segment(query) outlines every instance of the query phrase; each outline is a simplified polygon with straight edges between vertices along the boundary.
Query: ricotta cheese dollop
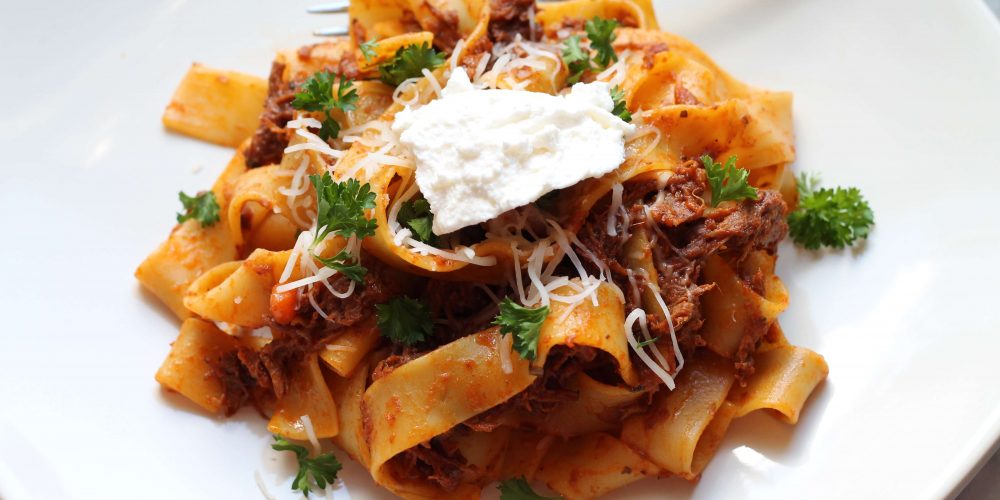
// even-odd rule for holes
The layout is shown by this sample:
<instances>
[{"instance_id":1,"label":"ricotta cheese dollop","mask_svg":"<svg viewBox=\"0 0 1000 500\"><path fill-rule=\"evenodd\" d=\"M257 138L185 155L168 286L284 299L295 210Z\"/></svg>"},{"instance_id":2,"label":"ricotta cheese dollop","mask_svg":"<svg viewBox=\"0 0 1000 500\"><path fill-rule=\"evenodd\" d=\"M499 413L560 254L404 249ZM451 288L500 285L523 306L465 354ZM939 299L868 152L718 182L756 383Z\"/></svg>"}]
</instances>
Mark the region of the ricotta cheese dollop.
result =
<instances>
[{"instance_id":1,"label":"ricotta cheese dollop","mask_svg":"<svg viewBox=\"0 0 1000 500\"><path fill-rule=\"evenodd\" d=\"M492 219L504 212L534 201L550 191L570 186L584 179L603 175L617 168L624 159L624 136L635 128L611 113L614 105L606 82L577 83L566 96L516 90L476 90L464 70L453 71L440 98L416 109L408 107L396 114L392 128L399 136L400 142L411 150L416 162L416 182L434 214L432 232L440 235Z\"/></svg>"}]
</instances>

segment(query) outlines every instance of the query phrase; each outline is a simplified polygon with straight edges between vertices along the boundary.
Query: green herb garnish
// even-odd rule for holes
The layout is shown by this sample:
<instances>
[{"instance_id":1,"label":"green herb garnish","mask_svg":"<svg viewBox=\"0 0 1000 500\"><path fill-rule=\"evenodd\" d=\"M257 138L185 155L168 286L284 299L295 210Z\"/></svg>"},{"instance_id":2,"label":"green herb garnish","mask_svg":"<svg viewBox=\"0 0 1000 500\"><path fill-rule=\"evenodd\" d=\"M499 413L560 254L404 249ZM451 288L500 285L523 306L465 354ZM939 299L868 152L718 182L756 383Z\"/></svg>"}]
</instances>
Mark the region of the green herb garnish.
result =
<instances>
[{"instance_id":1,"label":"green herb garnish","mask_svg":"<svg viewBox=\"0 0 1000 500\"><path fill-rule=\"evenodd\" d=\"M801 174L798 183L800 200L797 209L788 216L790 235L796 243L808 249L818 249L823 246L841 248L852 245L859 239L866 239L874 223L873 213L868 203L858 189L853 187L847 188L838 187L834 189L818 188L818 179Z\"/></svg>"},{"instance_id":2,"label":"green herb garnish","mask_svg":"<svg viewBox=\"0 0 1000 500\"><path fill-rule=\"evenodd\" d=\"M566 65L570 75L567 80L569 84L577 83L585 72L592 69L589 52L580 45L580 37L577 35L572 35L563 42L562 59Z\"/></svg>"},{"instance_id":3,"label":"green herb garnish","mask_svg":"<svg viewBox=\"0 0 1000 500\"><path fill-rule=\"evenodd\" d=\"M408 79L422 76L422 69L432 70L445 62L444 54L435 50L426 41L418 45L411 45L399 48L393 58L379 66L380 77L382 81L394 87Z\"/></svg>"},{"instance_id":4,"label":"green herb garnish","mask_svg":"<svg viewBox=\"0 0 1000 500\"><path fill-rule=\"evenodd\" d=\"M301 91L297 93L291 104L294 109L313 112L322 112L325 118L321 120L320 137L325 140L335 139L339 136L340 124L328 114L337 108L345 112L354 110L359 97L353 86L353 81L343 77L339 77L327 71L322 71L311 76L301 85ZM337 80L336 91L334 93L334 84Z\"/></svg>"},{"instance_id":5,"label":"green herb garnish","mask_svg":"<svg viewBox=\"0 0 1000 500\"><path fill-rule=\"evenodd\" d=\"M324 258L314 254L314 257L322 263L326 267L334 269L355 282L362 283L367 272L367 268L357 263L352 259L351 255L344 250L340 250L333 258Z\"/></svg>"},{"instance_id":6,"label":"green herb garnish","mask_svg":"<svg viewBox=\"0 0 1000 500\"><path fill-rule=\"evenodd\" d=\"M725 165L717 163L708 155L703 155L701 159L705 168L712 194L711 205L714 207L725 201L735 201L745 199L757 199L757 190L748 183L748 171L736 166L736 156L730 156Z\"/></svg>"},{"instance_id":7,"label":"green herb garnish","mask_svg":"<svg viewBox=\"0 0 1000 500\"><path fill-rule=\"evenodd\" d=\"M626 106L625 95L623 90L618 86L614 86L610 92L614 105L612 113L626 122L631 122L632 117Z\"/></svg>"},{"instance_id":8,"label":"green herb garnish","mask_svg":"<svg viewBox=\"0 0 1000 500\"><path fill-rule=\"evenodd\" d=\"M376 305L377 325L381 334L394 342L406 345L414 345L426 339L432 333L433 325L428 307L422 301L403 296L391 298L387 303Z\"/></svg>"},{"instance_id":9,"label":"green herb garnish","mask_svg":"<svg viewBox=\"0 0 1000 500\"><path fill-rule=\"evenodd\" d=\"M427 244L434 245L436 240L436 236L432 231L433 215L430 211L429 202L425 199L420 198L403 202L398 213L397 220L403 225L409 228L416 239Z\"/></svg>"},{"instance_id":10,"label":"green herb garnish","mask_svg":"<svg viewBox=\"0 0 1000 500\"><path fill-rule=\"evenodd\" d=\"M590 41L592 49L597 52L593 59L601 69L605 68L613 62L617 62L618 58L612 46L613 41L616 39L615 30L619 24L617 20L611 19L604 19L596 16L585 23L585 30Z\"/></svg>"},{"instance_id":11,"label":"green herb garnish","mask_svg":"<svg viewBox=\"0 0 1000 500\"><path fill-rule=\"evenodd\" d=\"M549 306L530 308L519 305L508 297L499 303L500 314L494 319L493 324L499 326L502 335L510 334L514 335L514 347L523 359L532 360L536 359L540 331L542 324L550 312Z\"/></svg>"},{"instance_id":12,"label":"green herb garnish","mask_svg":"<svg viewBox=\"0 0 1000 500\"><path fill-rule=\"evenodd\" d=\"M184 211L177 214L176 219L179 224L191 218L198 221L201 227L207 227L212 225L219 221L219 207L214 193L209 191L199 193L194 197L186 195L184 192L179 192L179 198L183 206Z\"/></svg>"},{"instance_id":13,"label":"green herb garnish","mask_svg":"<svg viewBox=\"0 0 1000 500\"><path fill-rule=\"evenodd\" d=\"M370 61L376 56L376 52L378 45L377 40L373 38L369 40L360 44L359 43L359 48L365 60L366 61Z\"/></svg>"},{"instance_id":14,"label":"green herb garnish","mask_svg":"<svg viewBox=\"0 0 1000 500\"><path fill-rule=\"evenodd\" d=\"M317 192L317 227L314 245L331 233L345 237L353 235L360 239L373 235L377 226L377 221L366 219L364 211L375 207L375 194L368 183L362 184L354 178L341 182L334 182L328 172L321 175L311 175L310 180Z\"/></svg>"},{"instance_id":15,"label":"green herb garnish","mask_svg":"<svg viewBox=\"0 0 1000 500\"><path fill-rule=\"evenodd\" d=\"M337 476L342 466L333 453L321 454L311 459L305 447L292 443L280 436L273 436L275 442L270 446L277 451L290 451L296 455L299 469L292 483L292 490L301 492L308 497L312 487L316 487L321 491L325 489L328 484L332 484L337 480Z\"/></svg>"},{"instance_id":16,"label":"green herb garnish","mask_svg":"<svg viewBox=\"0 0 1000 500\"><path fill-rule=\"evenodd\" d=\"M531 487L524 476L510 479L501 482L498 487L500 491L500 500L561 500L562 497L547 497L537 494Z\"/></svg>"}]
</instances>

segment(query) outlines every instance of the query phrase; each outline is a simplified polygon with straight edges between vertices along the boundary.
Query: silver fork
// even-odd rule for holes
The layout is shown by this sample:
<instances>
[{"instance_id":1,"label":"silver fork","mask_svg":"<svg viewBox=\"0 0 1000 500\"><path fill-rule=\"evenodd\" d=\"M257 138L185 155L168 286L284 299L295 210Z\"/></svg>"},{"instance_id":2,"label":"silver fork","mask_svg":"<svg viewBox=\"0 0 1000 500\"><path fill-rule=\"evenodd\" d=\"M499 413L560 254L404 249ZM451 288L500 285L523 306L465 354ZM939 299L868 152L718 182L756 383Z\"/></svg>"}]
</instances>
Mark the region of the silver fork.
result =
<instances>
[{"instance_id":1,"label":"silver fork","mask_svg":"<svg viewBox=\"0 0 1000 500\"><path fill-rule=\"evenodd\" d=\"M312 14L321 14L342 13L347 12L349 4L349 0L335 0L327 3L311 6L306 9L306 12ZM348 26L330 26L317 29L312 32L314 36L330 37L331 36L343 36L348 34Z\"/></svg>"}]
</instances>

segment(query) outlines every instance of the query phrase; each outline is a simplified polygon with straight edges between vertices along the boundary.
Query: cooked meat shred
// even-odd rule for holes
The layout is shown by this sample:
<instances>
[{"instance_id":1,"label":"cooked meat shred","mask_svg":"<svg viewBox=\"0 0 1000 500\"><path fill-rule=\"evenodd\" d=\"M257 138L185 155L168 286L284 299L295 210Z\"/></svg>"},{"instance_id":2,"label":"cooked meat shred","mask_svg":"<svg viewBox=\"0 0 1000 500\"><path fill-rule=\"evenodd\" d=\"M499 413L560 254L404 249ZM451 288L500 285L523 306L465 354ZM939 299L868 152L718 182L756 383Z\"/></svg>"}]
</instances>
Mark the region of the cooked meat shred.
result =
<instances>
[{"instance_id":1,"label":"cooked meat shred","mask_svg":"<svg viewBox=\"0 0 1000 500\"><path fill-rule=\"evenodd\" d=\"M284 150L288 143L290 135L286 127L287 122L293 118L293 110L291 103L295 95L295 90L291 84L283 80L285 65L275 60L272 65L268 81L268 93L258 127L246 152L246 160L247 166L253 168L270 164L276 164L280 162Z\"/></svg>"},{"instance_id":2,"label":"cooked meat shred","mask_svg":"<svg viewBox=\"0 0 1000 500\"><path fill-rule=\"evenodd\" d=\"M368 258L363 262L367 269L363 283L356 283L354 293L344 299L334 296L327 287L321 284L314 285L310 292L300 294L298 309L301 320L301 326L308 329L337 329L354 325L371 314L375 305L387 302L390 298L400 293L400 284L387 276L388 268L375 258ZM342 291L348 289L351 282L346 276L338 275L330 280L331 287L335 290ZM323 317L310 305L310 295L327 317Z\"/></svg>"},{"instance_id":3,"label":"cooked meat shred","mask_svg":"<svg viewBox=\"0 0 1000 500\"><path fill-rule=\"evenodd\" d=\"M460 483L463 476L472 472L472 467L468 465L458 448L456 438L460 433L464 432L461 427L457 427L432 439L428 442L413 447L401 453L392 459L397 471L403 476L412 480L420 480L424 479L438 483L446 491L454 491Z\"/></svg>"},{"instance_id":4,"label":"cooked meat shred","mask_svg":"<svg viewBox=\"0 0 1000 500\"><path fill-rule=\"evenodd\" d=\"M532 40L530 21L530 12L535 9L535 0L491 0L490 4L491 8L489 27L489 36L495 43L508 43L514 40L519 33L525 40Z\"/></svg>"},{"instance_id":5,"label":"cooked meat shred","mask_svg":"<svg viewBox=\"0 0 1000 500\"><path fill-rule=\"evenodd\" d=\"M656 179L631 183L625 186L623 202L631 223L630 230L646 227L652 240L649 249L658 274L658 284L672 321L682 352L688 356L705 343L698 333L704 322L701 314L700 297L713 288L713 284L700 281L705 259L712 254L722 255L735 269L751 252L761 250L773 253L777 245L787 235L787 206L777 192L760 190L757 198L715 208L706 206L703 196L708 188L705 172L695 161L689 161L680 167L663 183ZM593 211L577 235L581 241L611 269L615 281L623 291L631 290L631 280L635 280L640 288L645 288L645 277L639 274L628 275L628 267L623 254L624 236L608 236L606 229L608 213L606 208ZM749 327L735 359L739 379L752 372L752 355L767 326L762 324L761 328ZM670 324L656 315L648 314L647 319L652 335L668 339ZM626 291L627 309L640 307L639 299ZM748 285L755 286L751 276ZM639 362L640 371L646 367Z\"/></svg>"}]
</instances>

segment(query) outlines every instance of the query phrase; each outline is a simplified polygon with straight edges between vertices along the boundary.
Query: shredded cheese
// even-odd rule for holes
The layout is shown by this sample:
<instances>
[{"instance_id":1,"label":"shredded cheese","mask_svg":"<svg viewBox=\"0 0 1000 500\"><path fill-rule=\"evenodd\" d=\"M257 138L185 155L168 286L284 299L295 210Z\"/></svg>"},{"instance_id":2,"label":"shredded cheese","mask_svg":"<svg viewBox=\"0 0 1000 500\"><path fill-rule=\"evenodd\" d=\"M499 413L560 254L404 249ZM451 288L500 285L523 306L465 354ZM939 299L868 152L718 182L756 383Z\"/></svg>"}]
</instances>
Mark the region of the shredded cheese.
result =
<instances>
[{"instance_id":1,"label":"shredded cheese","mask_svg":"<svg viewBox=\"0 0 1000 500\"><path fill-rule=\"evenodd\" d=\"M426 68L423 68L422 71L423 76L430 82L431 86L434 91L437 98L440 98L442 94L442 88L436 77Z\"/></svg>"},{"instance_id":2,"label":"shredded cheese","mask_svg":"<svg viewBox=\"0 0 1000 500\"><path fill-rule=\"evenodd\" d=\"M629 344L639 357L665 384L669 390L675 389L675 383L673 379L662 366L653 361L645 351L639 346L633 331L635 323L638 322L642 333L646 341L651 339L646 321L646 314L643 309L637 308L632 311L625 320L624 328L627 338ZM654 352L659 352L653 347Z\"/></svg>"},{"instance_id":3,"label":"shredded cheese","mask_svg":"<svg viewBox=\"0 0 1000 500\"><path fill-rule=\"evenodd\" d=\"M550 44L525 41L519 33L510 44L494 46L493 53L494 62L492 67L489 71L485 71L485 63L479 62L484 71L480 71L478 67L473 80L477 87L495 89L504 82L513 89L522 89L531 83L530 80L516 81L512 72L520 68L529 68L538 72L551 67L547 75L550 83L553 87L561 67L561 59L557 54L558 48ZM533 9L528 14L533 16Z\"/></svg>"},{"instance_id":4,"label":"shredded cheese","mask_svg":"<svg viewBox=\"0 0 1000 500\"><path fill-rule=\"evenodd\" d=\"M670 312L661 295L661 290L656 282L650 278L644 268L638 271L643 277L646 285L650 290L668 324L672 345L678 365L673 374L679 373L683 366L684 360L677 339L675 330ZM665 366L669 366L664 358L658 349L654 347L654 354L657 355L659 361Z\"/></svg>"},{"instance_id":5,"label":"shredded cheese","mask_svg":"<svg viewBox=\"0 0 1000 500\"><path fill-rule=\"evenodd\" d=\"M506 374L511 374L512 372L511 352L513 348L513 335L509 334L504 335L502 334L497 348L498 348L499 357L502 371Z\"/></svg>"},{"instance_id":6,"label":"shredded cheese","mask_svg":"<svg viewBox=\"0 0 1000 500\"><path fill-rule=\"evenodd\" d=\"M322 449L315 432L310 416L307 414L301 416L299 420L302 425L307 437L317 454L321 453Z\"/></svg>"},{"instance_id":7,"label":"shredded cheese","mask_svg":"<svg viewBox=\"0 0 1000 500\"><path fill-rule=\"evenodd\" d=\"M627 50L624 50L619 56L618 60L596 76L596 79L602 81L606 81L611 84L612 87L617 86L621 86L627 73L627 66L626 61L631 53Z\"/></svg>"},{"instance_id":8,"label":"shredded cheese","mask_svg":"<svg viewBox=\"0 0 1000 500\"><path fill-rule=\"evenodd\" d=\"M623 185L617 181L612 187L612 191L611 204L608 211L606 230L607 234L611 236L617 236L616 218L622 206Z\"/></svg>"}]
</instances>

